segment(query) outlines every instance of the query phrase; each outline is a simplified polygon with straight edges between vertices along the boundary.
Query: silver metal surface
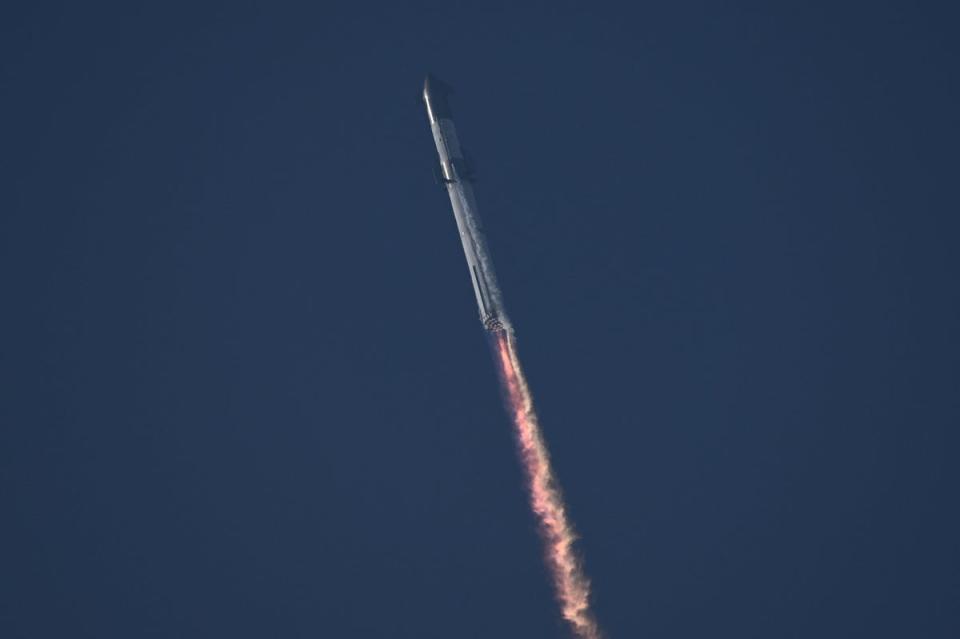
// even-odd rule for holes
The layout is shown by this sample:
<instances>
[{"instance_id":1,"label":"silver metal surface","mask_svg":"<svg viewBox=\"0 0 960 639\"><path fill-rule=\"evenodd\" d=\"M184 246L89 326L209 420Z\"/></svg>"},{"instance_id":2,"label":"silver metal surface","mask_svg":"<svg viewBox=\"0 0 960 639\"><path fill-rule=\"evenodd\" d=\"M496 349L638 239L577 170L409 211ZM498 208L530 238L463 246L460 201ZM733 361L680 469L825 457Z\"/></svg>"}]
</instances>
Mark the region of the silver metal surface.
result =
<instances>
[{"instance_id":1,"label":"silver metal surface","mask_svg":"<svg viewBox=\"0 0 960 639\"><path fill-rule=\"evenodd\" d=\"M486 245L476 206L470 175L460 146L448 101L450 89L444 84L428 74L424 84L423 96L440 163L440 174L448 192L457 226L462 243L482 322L488 330L504 330L509 328L509 322L503 307L500 291Z\"/></svg>"}]
</instances>

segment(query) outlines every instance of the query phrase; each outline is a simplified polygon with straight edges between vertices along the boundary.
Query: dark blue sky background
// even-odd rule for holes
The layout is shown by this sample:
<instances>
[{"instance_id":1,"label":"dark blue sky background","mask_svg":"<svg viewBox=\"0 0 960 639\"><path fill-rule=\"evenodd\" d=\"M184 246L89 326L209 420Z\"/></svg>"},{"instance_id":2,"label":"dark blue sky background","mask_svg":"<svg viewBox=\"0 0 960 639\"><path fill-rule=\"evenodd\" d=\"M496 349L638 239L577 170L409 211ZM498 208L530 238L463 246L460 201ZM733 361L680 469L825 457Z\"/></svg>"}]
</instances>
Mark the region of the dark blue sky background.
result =
<instances>
[{"instance_id":1,"label":"dark blue sky background","mask_svg":"<svg viewBox=\"0 0 960 639\"><path fill-rule=\"evenodd\" d=\"M418 93L428 69L455 85L454 109L463 140L478 165L477 195L521 350L593 581L597 615L611 637L960 637L960 521L957 514L960 372L958 273L958 75L955 16L945 9L894 3L823 6L678 2L602 8L583 3L453 3L414 6L238 3L48 4L4 10L0 30L2 351L0 355L0 635L9 639L45 637L563 637L448 200L432 178L435 153Z\"/></svg>"}]
</instances>

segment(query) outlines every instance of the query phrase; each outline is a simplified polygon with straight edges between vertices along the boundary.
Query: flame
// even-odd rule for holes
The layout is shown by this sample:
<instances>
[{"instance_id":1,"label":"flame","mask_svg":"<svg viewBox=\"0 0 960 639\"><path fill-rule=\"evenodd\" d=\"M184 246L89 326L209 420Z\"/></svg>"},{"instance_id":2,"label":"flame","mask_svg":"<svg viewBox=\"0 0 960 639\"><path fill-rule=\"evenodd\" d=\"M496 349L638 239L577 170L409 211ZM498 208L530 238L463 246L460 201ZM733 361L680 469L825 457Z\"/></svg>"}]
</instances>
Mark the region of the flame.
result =
<instances>
[{"instance_id":1,"label":"flame","mask_svg":"<svg viewBox=\"0 0 960 639\"><path fill-rule=\"evenodd\" d=\"M560 489L552 470L548 451L540 430L531 395L519 362L512 333L502 330L495 335L498 364L507 395L508 407L515 426L522 464L528 481L532 509L536 516L546 548L546 559L563 618L568 622L576 636L582 639L601 639L601 633L589 607L590 583L573 548L576 535L568 518Z\"/></svg>"}]
</instances>

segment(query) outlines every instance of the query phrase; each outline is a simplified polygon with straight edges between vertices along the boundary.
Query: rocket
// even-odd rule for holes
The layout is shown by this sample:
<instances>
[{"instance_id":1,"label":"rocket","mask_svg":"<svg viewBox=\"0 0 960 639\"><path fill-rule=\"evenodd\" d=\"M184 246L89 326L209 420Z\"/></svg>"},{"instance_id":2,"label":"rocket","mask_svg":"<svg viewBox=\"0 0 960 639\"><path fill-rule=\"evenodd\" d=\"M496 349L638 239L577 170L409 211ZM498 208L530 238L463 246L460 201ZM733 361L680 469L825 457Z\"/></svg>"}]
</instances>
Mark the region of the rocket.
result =
<instances>
[{"instance_id":1,"label":"rocket","mask_svg":"<svg viewBox=\"0 0 960 639\"><path fill-rule=\"evenodd\" d=\"M553 575L556 593L564 618L579 639L600 639L601 633L589 607L589 581L573 548L575 534L550 463L550 457L540 429L527 382L519 363L513 331L504 309L499 289L478 216L473 189L472 171L461 149L448 100L450 88L431 75L427 75L423 89L423 97L439 160L438 180L444 184L450 199L483 325L489 333L504 387L509 412L513 419L522 462L529 482L531 505L538 519L547 549L548 565Z\"/></svg>"},{"instance_id":2,"label":"rocket","mask_svg":"<svg viewBox=\"0 0 960 639\"><path fill-rule=\"evenodd\" d=\"M473 191L473 171L464 158L453 121L448 99L451 92L449 86L428 74L423 89L423 97L440 164L437 179L444 184L449 196L465 255L477 302L482 323L487 330L493 332L509 330L510 326L504 309L500 291L486 245Z\"/></svg>"}]
</instances>

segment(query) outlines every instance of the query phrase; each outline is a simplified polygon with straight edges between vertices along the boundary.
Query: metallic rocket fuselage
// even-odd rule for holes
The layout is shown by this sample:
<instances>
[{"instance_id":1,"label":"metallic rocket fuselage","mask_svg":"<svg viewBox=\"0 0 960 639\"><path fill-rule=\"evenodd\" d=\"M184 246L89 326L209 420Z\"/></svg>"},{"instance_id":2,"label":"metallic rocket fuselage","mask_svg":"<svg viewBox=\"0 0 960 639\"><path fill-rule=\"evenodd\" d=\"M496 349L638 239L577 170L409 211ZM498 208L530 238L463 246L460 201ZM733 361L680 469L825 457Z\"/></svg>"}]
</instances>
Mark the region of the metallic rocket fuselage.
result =
<instances>
[{"instance_id":1,"label":"metallic rocket fuselage","mask_svg":"<svg viewBox=\"0 0 960 639\"><path fill-rule=\"evenodd\" d=\"M423 97L440 162L440 177L447 188L478 304L481 320L486 328L492 331L503 330L509 327L492 264L487 250L474 196L470 172L464 160L447 99L450 89L428 74L424 84Z\"/></svg>"}]
</instances>

